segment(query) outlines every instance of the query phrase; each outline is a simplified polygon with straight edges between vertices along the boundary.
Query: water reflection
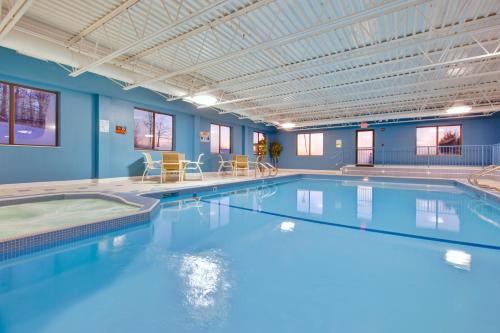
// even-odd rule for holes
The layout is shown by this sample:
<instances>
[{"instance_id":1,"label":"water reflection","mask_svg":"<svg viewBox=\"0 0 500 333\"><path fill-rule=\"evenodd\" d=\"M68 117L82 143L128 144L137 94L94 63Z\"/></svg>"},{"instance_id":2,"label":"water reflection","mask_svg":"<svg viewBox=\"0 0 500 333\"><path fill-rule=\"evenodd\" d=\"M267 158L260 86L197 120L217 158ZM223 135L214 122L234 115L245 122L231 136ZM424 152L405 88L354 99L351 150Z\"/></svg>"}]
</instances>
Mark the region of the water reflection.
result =
<instances>
[{"instance_id":1,"label":"water reflection","mask_svg":"<svg viewBox=\"0 0 500 333\"><path fill-rule=\"evenodd\" d=\"M210 229L215 229L225 225L229 224L230 216L230 206L229 208L230 200L230 196L225 196L223 197L215 198L210 201Z\"/></svg>"},{"instance_id":2,"label":"water reflection","mask_svg":"<svg viewBox=\"0 0 500 333\"><path fill-rule=\"evenodd\" d=\"M293 232L295 227L295 223L290 221L285 221L280 224L280 228L281 232Z\"/></svg>"},{"instance_id":3,"label":"water reflection","mask_svg":"<svg viewBox=\"0 0 500 333\"><path fill-rule=\"evenodd\" d=\"M121 235L113 238L113 246L116 247L120 247L124 244L126 239L126 235Z\"/></svg>"},{"instance_id":4,"label":"water reflection","mask_svg":"<svg viewBox=\"0 0 500 333\"><path fill-rule=\"evenodd\" d=\"M469 271L471 267L471 263L472 257L469 253L463 251L457 250L447 250L445 254L445 261L449 264L456 268Z\"/></svg>"},{"instance_id":5,"label":"water reflection","mask_svg":"<svg viewBox=\"0 0 500 333\"><path fill-rule=\"evenodd\" d=\"M309 190L301 189L297 189L297 211L303 213L309 213L313 214L322 215L323 213L323 191Z\"/></svg>"},{"instance_id":6,"label":"water reflection","mask_svg":"<svg viewBox=\"0 0 500 333\"><path fill-rule=\"evenodd\" d=\"M203 206L202 202L197 198L189 198L191 199L187 199L175 201L171 201L162 203L161 207L166 210L171 211L176 211L181 212L187 210L191 210L195 208L200 216L204 215L203 214L202 208Z\"/></svg>"},{"instance_id":7,"label":"water reflection","mask_svg":"<svg viewBox=\"0 0 500 333\"><path fill-rule=\"evenodd\" d=\"M442 230L447 231L460 232L460 218L457 213L457 209L445 201L433 199L422 199L416 198L416 228Z\"/></svg>"},{"instance_id":8,"label":"water reflection","mask_svg":"<svg viewBox=\"0 0 500 333\"><path fill-rule=\"evenodd\" d=\"M231 285L227 277L227 263L223 255L220 250L212 250L207 253L192 255L185 255L181 257L179 272L182 284L181 289L185 299L185 304L194 319L203 322L207 320L212 321L214 320L221 321L226 318L229 304L229 292Z\"/></svg>"},{"instance_id":9,"label":"water reflection","mask_svg":"<svg viewBox=\"0 0 500 333\"><path fill-rule=\"evenodd\" d=\"M373 190L371 186L365 186L357 185L357 218L366 222L370 222L372 220L373 202Z\"/></svg>"}]
</instances>

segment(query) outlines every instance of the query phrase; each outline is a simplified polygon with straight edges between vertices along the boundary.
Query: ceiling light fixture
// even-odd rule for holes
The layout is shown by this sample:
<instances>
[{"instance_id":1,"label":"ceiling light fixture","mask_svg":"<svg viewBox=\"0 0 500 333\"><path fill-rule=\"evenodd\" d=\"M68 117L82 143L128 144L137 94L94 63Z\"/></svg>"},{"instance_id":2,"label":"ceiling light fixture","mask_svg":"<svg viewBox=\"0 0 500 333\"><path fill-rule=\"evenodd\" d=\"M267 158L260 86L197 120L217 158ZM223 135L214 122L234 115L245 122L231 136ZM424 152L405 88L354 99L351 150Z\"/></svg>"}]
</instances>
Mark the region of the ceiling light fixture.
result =
<instances>
[{"instance_id":1,"label":"ceiling light fixture","mask_svg":"<svg viewBox=\"0 0 500 333\"><path fill-rule=\"evenodd\" d=\"M193 102L199 105L204 106L209 106L214 104L217 102L217 98L211 95L196 95L198 96L188 97L184 98L184 100L189 102Z\"/></svg>"},{"instance_id":2,"label":"ceiling light fixture","mask_svg":"<svg viewBox=\"0 0 500 333\"><path fill-rule=\"evenodd\" d=\"M295 128L296 125L294 123L288 122L284 122L286 123L281 124L281 128L286 129L290 129Z\"/></svg>"},{"instance_id":3,"label":"ceiling light fixture","mask_svg":"<svg viewBox=\"0 0 500 333\"><path fill-rule=\"evenodd\" d=\"M456 102L458 103L455 103L449 108L445 111L449 114L458 114L467 113L471 111L472 109L472 107L461 102Z\"/></svg>"}]
</instances>

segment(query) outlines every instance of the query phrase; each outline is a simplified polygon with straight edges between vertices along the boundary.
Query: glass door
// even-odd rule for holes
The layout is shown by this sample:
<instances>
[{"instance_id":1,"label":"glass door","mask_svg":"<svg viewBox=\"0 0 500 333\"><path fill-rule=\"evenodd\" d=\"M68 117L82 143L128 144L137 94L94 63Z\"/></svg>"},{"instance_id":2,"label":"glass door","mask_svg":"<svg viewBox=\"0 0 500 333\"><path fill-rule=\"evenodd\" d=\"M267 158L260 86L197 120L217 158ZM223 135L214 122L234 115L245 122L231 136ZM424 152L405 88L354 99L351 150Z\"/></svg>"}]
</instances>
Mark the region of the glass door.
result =
<instances>
[{"instance_id":1,"label":"glass door","mask_svg":"<svg viewBox=\"0 0 500 333\"><path fill-rule=\"evenodd\" d=\"M368 129L366 130L356 130L356 166L373 166L374 162L374 129Z\"/></svg>"}]
</instances>

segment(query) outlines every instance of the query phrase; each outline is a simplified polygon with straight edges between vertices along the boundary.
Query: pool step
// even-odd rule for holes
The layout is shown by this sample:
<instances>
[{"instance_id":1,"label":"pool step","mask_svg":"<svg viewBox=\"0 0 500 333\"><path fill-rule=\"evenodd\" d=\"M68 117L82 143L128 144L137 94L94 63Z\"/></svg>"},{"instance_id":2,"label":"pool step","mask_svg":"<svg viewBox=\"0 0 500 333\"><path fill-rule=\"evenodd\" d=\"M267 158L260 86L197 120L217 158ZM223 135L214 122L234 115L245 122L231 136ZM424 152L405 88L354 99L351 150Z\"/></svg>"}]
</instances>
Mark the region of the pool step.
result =
<instances>
[{"instance_id":1,"label":"pool step","mask_svg":"<svg viewBox=\"0 0 500 333\"><path fill-rule=\"evenodd\" d=\"M444 166L442 167L434 166L430 167L422 166L423 167L415 166L399 166L395 165L385 166L363 167L350 165L342 168L342 174L346 175L367 176L378 176L401 177L435 178L442 178L465 179L472 174L477 173L483 169L479 167L448 167ZM487 178L495 180L500 180L500 172L494 172L496 173L489 174Z\"/></svg>"}]
</instances>

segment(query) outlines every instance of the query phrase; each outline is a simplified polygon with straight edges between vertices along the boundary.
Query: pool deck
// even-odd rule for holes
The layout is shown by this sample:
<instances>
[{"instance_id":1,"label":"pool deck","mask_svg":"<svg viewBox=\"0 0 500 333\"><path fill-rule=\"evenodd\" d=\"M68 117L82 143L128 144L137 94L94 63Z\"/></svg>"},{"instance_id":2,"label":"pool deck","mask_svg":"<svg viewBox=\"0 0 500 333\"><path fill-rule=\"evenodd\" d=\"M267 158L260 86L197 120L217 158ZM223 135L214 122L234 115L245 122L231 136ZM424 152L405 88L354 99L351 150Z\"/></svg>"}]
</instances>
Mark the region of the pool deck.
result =
<instances>
[{"instance_id":1,"label":"pool deck","mask_svg":"<svg viewBox=\"0 0 500 333\"><path fill-rule=\"evenodd\" d=\"M153 176L142 183L140 178L114 178L95 180L88 179L84 180L56 181L29 183L5 184L0 185L0 200L7 198L46 195L64 193L84 193L95 192L107 194L126 194L129 198L138 195L151 192L165 192L178 190L242 182L243 181L272 179L276 177L257 177L257 179L252 172L248 176L218 175L215 173L205 173L205 180L199 180L192 176L193 180L187 180L183 182L174 182L170 181L162 184L159 183L158 178ZM339 170L287 170L280 170L278 177L303 174L343 175ZM498 187L500 187L500 182L492 179L480 179L480 183ZM464 183L468 183L463 179L453 179ZM401 175L400 178L413 178L408 176ZM377 177L373 175L368 175L371 177ZM494 194L495 191L488 191ZM396 178L400 177L390 176Z\"/></svg>"},{"instance_id":2,"label":"pool deck","mask_svg":"<svg viewBox=\"0 0 500 333\"><path fill-rule=\"evenodd\" d=\"M192 176L193 180L186 180L182 182L177 182L169 181L161 184L158 177L152 177L142 183L140 178L114 178L95 180L82 180L60 181L29 183L7 184L0 185L0 199L23 196L44 195L58 193L69 193L94 192L120 194L120 193L135 194L139 195L150 192L162 192L173 191L183 189L234 183L251 180L272 179L276 177L261 177L255 178L252 172L247 176L218 175L215 173L205 173L205 179L202 181ZM278 176L284 176L300 174L304 172L298 172L282 171ZM337 175L341 175L339 171L333 171L328 174Z\"/></svg>"}]
</instances>

